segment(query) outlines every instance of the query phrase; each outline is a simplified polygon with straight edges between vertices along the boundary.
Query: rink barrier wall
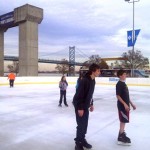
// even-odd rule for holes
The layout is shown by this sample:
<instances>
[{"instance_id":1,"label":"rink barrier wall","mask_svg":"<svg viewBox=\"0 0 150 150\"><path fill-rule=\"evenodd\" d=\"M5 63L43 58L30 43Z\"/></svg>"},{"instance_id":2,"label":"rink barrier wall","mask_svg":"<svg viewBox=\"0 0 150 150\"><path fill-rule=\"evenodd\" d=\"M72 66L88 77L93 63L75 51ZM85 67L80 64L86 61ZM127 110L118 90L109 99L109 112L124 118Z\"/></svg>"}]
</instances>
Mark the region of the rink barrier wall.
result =
<instances>
[{"instance_id":1,"label":"rink barrier wall","mask_svg":"<svg viewBox=\"0 0 150 150\"><path fill-rule=\"evenodd\" d=\"M40 76L42 77L16 77L15 82L16 85L33 84L58 84L61 78L62 77L46 77ZM132 86L150 86L150 78L127 78L126 81L127 85ZM116 85L116 84L119 79L114 77L97 77L96 80L96 84L101 85ZM5 85L9 85L9 81L8 81L7 77L0 77L0 86ZM77 79L79 78L77 77L66 77L68 83L71 84L76 84Z\"/></svg>"}]
</instances>

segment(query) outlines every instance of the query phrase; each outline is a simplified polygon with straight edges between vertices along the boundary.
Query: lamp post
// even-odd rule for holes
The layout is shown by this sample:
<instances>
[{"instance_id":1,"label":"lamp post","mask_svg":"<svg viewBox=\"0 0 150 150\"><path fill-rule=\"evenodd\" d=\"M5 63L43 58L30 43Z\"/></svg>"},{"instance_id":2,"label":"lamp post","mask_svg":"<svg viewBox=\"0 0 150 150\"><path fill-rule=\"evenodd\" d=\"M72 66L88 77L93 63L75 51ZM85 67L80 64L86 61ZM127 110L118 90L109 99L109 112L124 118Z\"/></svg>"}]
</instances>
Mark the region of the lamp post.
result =
<instances>
[{"instance_id":1,"label":"lamp post","mask_svg":"<svg viewBox=\"0 0 150 150\"><path fill-rule=\"evenodd\" d=\"M133 28L132 39L133 43L132 54L131 67L131 76L134 77L134 70L133 59L134 51L135 39L135 35L134 22L134 10L135 2L139 2L141 0L125 0L125 2L132 3L133 5Z\"/></svg>"}]
</instances>

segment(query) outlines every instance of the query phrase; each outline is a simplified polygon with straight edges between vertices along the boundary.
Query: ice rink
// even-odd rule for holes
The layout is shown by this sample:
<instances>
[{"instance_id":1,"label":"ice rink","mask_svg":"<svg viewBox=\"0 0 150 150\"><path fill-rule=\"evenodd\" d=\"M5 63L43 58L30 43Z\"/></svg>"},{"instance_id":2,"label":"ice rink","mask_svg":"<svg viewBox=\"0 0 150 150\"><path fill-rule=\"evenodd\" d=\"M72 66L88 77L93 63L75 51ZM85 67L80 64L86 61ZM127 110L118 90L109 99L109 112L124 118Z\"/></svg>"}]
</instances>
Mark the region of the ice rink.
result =
<instances>
[{"instance_id":1,"label":"ice rink","mask_svg":"<svg viewBox=\"0 0 150 150\"><path fill-rule=\"evenodd\" d=\"M72 104L72 98L74 94L75 90L75 85L69 85L67 92L67 99L69 107L62 106L62 108L58 107L59 95L59 89L57 85L36 84L38 85L17 85L13 88L9 88L9 86L0 86L0 150L74 150L74 139L76 132L76 125L73 105ZM95 89L94 98L95 111L90 114L88 130L87 136L87 141L93 145L93 150L150 150L150 87L134 86L129 87L130 94L131 100L135 103L137 107L136 111L131 110L130 123L126 125L126 130L127 136L131 137L132 145L130 146L121 146L117 145L117 140L119 125L116 103L115 90L115 86L101 85L96 85Z\"/></svg>"}]
</instances>

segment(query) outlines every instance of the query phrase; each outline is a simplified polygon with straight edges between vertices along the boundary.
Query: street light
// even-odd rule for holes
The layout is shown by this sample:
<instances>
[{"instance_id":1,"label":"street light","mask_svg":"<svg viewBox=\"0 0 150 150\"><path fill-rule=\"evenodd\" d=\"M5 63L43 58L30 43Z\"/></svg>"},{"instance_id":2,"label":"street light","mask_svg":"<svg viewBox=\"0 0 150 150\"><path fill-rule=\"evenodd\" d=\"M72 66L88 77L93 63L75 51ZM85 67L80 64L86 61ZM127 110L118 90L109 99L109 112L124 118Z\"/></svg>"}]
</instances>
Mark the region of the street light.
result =
<instances>
[{"instance_id":1,"label":"street light","mask_svg":"<svg viewBox=\"0 0 150 150\"><path fill-rule=\"evenodd\" d=\"M135 41L135 36L134 23L134 8L135 2L139 2L141 0L125 0L125 2L132 3L133 5L133 32L132 37L133 41L132 39L133 43L132 56L131 70L131 75L133 78L134 74L134 70L133 72L134 68L133 61L134 47Z\"/></svg>"}]
</instances>

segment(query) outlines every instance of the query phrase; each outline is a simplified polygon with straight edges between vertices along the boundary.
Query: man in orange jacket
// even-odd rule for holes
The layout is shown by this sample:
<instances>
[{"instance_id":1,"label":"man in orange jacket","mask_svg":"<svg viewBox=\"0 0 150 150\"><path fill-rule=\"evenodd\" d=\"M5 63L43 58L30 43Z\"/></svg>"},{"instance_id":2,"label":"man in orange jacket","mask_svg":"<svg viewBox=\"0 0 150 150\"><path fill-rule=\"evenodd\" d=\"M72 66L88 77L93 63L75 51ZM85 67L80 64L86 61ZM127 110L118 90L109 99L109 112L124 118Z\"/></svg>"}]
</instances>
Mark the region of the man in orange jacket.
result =
<instances>
[{"instance_id":1,"label":"man in orange jacket","mask_svg":"<svg viewBox=\"0 0 150 150\"><path fill-rule=\"evenodd\" d=\"M14 86L14 81L16 76L15 75L12 71L8 76L9 81L10 85L10 88Z\"/></svg>"}]
</instances>

